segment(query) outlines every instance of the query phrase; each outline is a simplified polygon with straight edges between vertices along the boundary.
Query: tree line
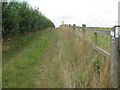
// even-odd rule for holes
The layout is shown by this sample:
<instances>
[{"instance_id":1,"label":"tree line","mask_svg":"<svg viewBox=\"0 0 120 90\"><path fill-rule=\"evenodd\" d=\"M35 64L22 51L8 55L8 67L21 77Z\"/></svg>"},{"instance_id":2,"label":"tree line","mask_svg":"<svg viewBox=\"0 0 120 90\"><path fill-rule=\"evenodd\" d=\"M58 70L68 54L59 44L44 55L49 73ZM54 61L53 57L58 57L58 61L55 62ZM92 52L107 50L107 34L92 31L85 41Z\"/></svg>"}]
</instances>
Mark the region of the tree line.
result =
<instances>
[{"instance_id":1,"label":"tree line","mask_svg":"<svg viewBox=\"0 0 120 90\"><path fill-rule=\"evenodd\" d=\"M54 25L51 20L46 17L40 12L39 13L39 9L38 8L34 8L31 6L26 2L23 2L18 1L14 2L2 2L2 35L3 37L17 35L15 34L23 33L35 30L44 28L49 27L54 27Z\"/></svg>"}]
</instances>

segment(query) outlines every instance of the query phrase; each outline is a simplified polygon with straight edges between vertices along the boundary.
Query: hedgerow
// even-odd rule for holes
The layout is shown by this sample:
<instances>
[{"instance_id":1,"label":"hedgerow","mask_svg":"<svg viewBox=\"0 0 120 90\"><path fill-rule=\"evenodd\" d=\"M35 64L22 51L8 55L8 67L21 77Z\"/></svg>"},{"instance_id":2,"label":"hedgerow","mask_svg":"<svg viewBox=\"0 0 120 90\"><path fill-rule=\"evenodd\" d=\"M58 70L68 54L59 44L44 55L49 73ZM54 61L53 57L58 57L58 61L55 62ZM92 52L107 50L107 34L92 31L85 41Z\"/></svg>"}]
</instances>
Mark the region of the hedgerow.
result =
<instances>
[{"instance_id":1,"label":"hedgerow","mask_svg":"<svg viewBox=\"0 0 120 90\"><path fill-rule=\"evenodd\" d=\"M16 34L23 33L35 30L44 28L49 27L54 27L54 25L51 20L50 20L43 15L39 10L38 8L34 8L30 6L27 2L21 2L18 1L14 2L2 2L2 33L3 37L8 36L12 36Z\"/></svg>"}]
</instances>

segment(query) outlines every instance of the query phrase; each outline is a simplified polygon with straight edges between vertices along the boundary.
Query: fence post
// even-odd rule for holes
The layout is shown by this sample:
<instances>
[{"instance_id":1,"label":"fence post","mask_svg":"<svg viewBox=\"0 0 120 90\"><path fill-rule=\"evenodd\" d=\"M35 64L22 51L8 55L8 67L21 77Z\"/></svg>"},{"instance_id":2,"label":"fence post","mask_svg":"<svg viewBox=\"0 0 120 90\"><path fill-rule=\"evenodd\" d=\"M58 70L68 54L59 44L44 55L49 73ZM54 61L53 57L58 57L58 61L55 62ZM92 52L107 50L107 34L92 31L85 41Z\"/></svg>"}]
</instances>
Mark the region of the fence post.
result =
<instances>
[{"instance_id":1,"label":"fence post","mask_svg":"<svg viewBox=\"0 0 120 90\"><path fill-rule=\"evenodd\" d=\"M118 34L119 30L117 33L116 30L117 32L116 27L115 25L113 29L114 31L114 35L112 37L111 50L111 69L110 67L111 71L111 75L110 82L110 87L114 88L118 88L118 63L120 60L119 56L120 58L120 52L119 47L120 49L119 41L120 43L120 38Z\"/></svg>"},{"instance_id":2,"label":"fence post","mask_svg":"<svg viewBox=\"0 0 120 90\"><path fill-rule=\"evenodd\" d=\"M94 33L94 44L97 45L97 33Z\"/></svg>"},{"instance_id":3,"label":"fence post","mask_svg":"<svg viewBox=\"0 0 120 90\"><path fill-rule=\"evenodd\" d=\"M86 34L85 30L86 26L85 24L82 24L82 28L83 32L82 36L83 40L86 40Z\"/></svg>"},{"instance_id":4,"label":"fence post","mask_svg":"<svg viewBox=\"0 0 120 90\"><path fill-rule=\"evenodd\" d=\"M110 85L111 87L120 88L120 84L119 86L120 82L120 2L118 2L118 26L114 26L113 30L114 28L114 36L112 38L112 46L111 61L111 76Z\"/></svg>"},{"instance_id":5,"label":"fence post","mask_svg":"<svg viewBox=\"0 0 120 90\"><path fill-rule=\"evenodd\" d=\"M120 88L120 38L119 36L118 43L119 47L118 56L118 88ZM120 33L120 29L119 27L119 31ZM120 23L119 24L120 26Z\"/></svg>"},{"instance_id":6,"label":"fence post","mask_svg":"<svg viewBox=\"0 0 120 90\"><path fill-rule=\"evenodd\" d=\"M118 88L120 88L120 28L119 26L118 31L119 38L118 41L119 48L118 57L118 81L119 85L118 83ZM120 0L118 3L118 25L120 25Z\"/></svg>"},{"instance_id":7,"label":"fence post","mask_svg":"<svg viewBox=\"0 0 120 90\"><path fill-rule=\"evenodd\" d=\"M2 90L2 3L0 1L0 89Z\"/></svg>"},{"instance_id":8,"label":"fence post","mask_svg":"<svg viewBox=\"0 0 120 90\"><path fill-rule=\"evenodd\" d=\"M74 24L73 23L74 32L75 34L75 29L76 25Z\"/></svg>"}]
</instances>

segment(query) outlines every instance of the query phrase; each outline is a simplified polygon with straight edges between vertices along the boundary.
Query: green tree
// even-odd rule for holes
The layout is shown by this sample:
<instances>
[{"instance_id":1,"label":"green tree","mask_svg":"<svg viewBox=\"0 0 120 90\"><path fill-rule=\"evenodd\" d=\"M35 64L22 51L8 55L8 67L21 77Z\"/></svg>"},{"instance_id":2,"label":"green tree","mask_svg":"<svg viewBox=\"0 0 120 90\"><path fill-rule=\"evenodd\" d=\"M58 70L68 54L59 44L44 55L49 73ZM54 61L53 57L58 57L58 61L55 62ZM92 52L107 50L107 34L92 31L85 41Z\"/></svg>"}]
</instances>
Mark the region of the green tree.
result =
<instances>
[{"instance_id":1,"label":"green tree","mask_svg":"<svg viewBox=\"0 0 120 90\"><path fill-rule=\"evenodd\" d=\"M18 2L2 2L2 30L3 36L10 36L20 33L24 33L30 31L44 28L49 27L54 27L54 25L51 20L50 20L43 15L41 14L43 13L39 12L39 9L33 8L26 2L20 2L16 1Z\"/></svg>"}]
</instances>

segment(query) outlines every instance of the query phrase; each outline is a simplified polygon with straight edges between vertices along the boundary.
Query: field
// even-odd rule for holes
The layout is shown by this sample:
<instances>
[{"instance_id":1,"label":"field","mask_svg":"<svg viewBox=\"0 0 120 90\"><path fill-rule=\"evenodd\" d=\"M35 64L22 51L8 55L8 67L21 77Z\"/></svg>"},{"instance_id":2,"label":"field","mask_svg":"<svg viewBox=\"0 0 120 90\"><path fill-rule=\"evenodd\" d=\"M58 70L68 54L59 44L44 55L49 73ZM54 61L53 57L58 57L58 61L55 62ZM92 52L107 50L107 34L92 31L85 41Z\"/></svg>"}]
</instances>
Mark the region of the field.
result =
<instances>
[{"instance_id":1,"label":"field","mask_svg":"<svg viewBox=\"0 0 120 90\"><path fill-rule=\"evenodd\" d=\"M69 32L69 28L64 26L62 26L57 29L50 28L34 32L24 36L24 35L20 38L14 39L14 43L12 40L6 41L8 42L3 43L3 87L6 88L27 88L25 87L32 88L80 88L99 88L99 87L103 88L108 87L109 83L109 64L110 64L108 59L100 55L95 51L91 48L84 44L82 40L78 38L77 38ZM110 41L108 38L102 36L98 36L101 38L98 44L99 46L104 48L109 51ZM88 40L90 36L92 38L92 34L90 32L88 36ZM101 46L103 45L103 42L105 46Z\"/></svg>"}]
</instances>

